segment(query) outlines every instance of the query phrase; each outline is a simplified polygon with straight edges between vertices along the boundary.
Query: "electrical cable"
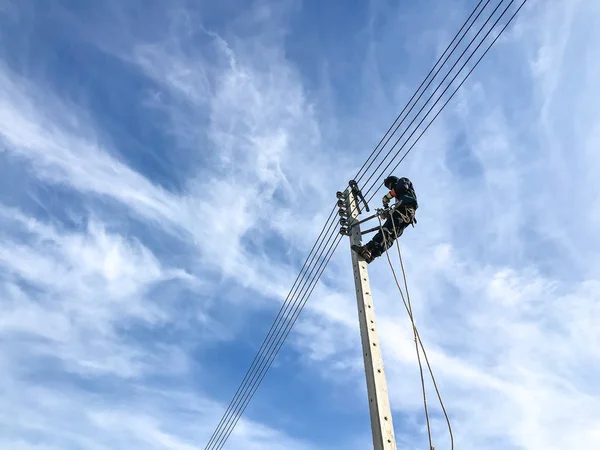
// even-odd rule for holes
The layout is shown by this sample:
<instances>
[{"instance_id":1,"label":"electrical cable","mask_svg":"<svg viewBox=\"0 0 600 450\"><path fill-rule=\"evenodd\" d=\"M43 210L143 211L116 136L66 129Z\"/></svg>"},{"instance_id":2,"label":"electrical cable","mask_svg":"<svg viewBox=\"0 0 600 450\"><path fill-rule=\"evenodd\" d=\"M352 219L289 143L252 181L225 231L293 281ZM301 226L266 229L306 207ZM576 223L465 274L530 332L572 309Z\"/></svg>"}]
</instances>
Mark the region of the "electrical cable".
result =
<instances>
[{"instance_id":1,"label":"electrical cable","mask_svg":"<svg viewBox=\"0 0 600 450\"><path fill-rule=\"evenodd\" d=\"M515 0L511 0L504 10L476 47L471 54L466 60L447 86L414 129L405 142L396 153L396 154L384 169L382 175L389 167L393 160L410 140L417 131L423 122L439 102L468 63L507 11ZM368 179L365 184L369 182L377 172L409 129L411 125L415 122L420 114L449 75L465 53L468 48L474 43L475 39L481 32L505 0L501 0L480 29L448 72L440 84L430 96L412 120L406 129L396 141ZM477 63L467 75L449 98L444 104L438 113L430 123L432 123L446 106L454 95L470 75L481 59ZM367 196L371 189L375 186L375 181L363 195ZM495 40L488 48L488 51L495 41Z\"/></svg>"},{"instance_id":2,"label":"electrical cable","mask_svg":"<svg viewBox=\"0 0 600 450\"><path fill-rule=\"evenodd\" d=\"M374 158L366 168L365 172L369 169L391 138L406 119L443 67L475 23L481 14L485 9L491 0L487 0L484 6L474 19L465 32L456 43L452 51L448 54L427 85L415 101L408 111L405 116L396 127L394 131L388 138L385 143L373 157L375 151L404 112L408 107L426 81L429 76L434 72L435 68L455 41L480 6L483 0L480 0L460 29L453 38L428 74L417 89L401 112L372 152L355 177L355 181L361 182L363 175L358 176L361 170L366 166L369 159Z\"/></svg>"},{"instance_id":3,"label":"electrical cable","mask_svg":"<svg viewBox=\"0 0 600 450\"><path fill-rule=\"evenodd\" d=\"M484 0L480 0L469 16L455 35L444 51L440 56L430 71L413 94L405 106L388 129L385 134L368 157L364 164L357 173L354 179L358 182L363 178L360 172L364 169L367 171L375 160L380 152L377 154L366 169L367 164L388 134L397 122L430 76L434 71L436 67L475 13L483 1ZM417 102L430 85L456 48L456 46L448 55L427 85L416 101ZM492 0L487 0L487 2L472 23L467 29L465 33L460 39L457 44L459 44L488 4ZM391 137L406 118L405 116L390 137ZM389 137L388 139L382 148L389 142ZM407 115L411 112L409 111Z\"/></svg>"},{"instance_id":4,"label":"electrical cable","mask_svg":"<svg viewBox=\"0 0 600 450\"><path fill-rule=\"evenodd\" d=\"M224 425L228 421L227 417L238 402L239 399L238 394L245 391L250 375L256 366L258 359L270 337L273 331L277 326L280 321L282 314L287 308L288 300L295 294L300 278L306 267L312 265L314 258L317 253L314 251L324 232L327 227L327 223L331 220L335 212L335 206L330 213L326 222L304 262L301 269L292 286L275 319L260 348L245 375L241 383L233 397L212 436L206 445L206 449L208 449Z\"/></svg>"},{"instance_id":5,"label":"electrical cable","mask_svg":"<svg viewBox=\"0 0 600 450\"><path fill-rule=\"evenodd\" d=\"M237 424L248 404L252 399L270 367L298 318L311 294L334 253L342 238L340 235L332 244L330 248L331 250L328 256L322 260L317 270L318 274L311 281L308 289L296 307L293 315L286 327L282 336L280 336L278 341L268 358L268 363L262 369L257 380L255 382L250 391L244 400L238 414L230 424L225 433L217 442L218 447L212 447L221 449Z\"/></svg>"},{"instance_id":6,"label":"electrical cable","mask_svg":"<svg viewBox=\"0 0 600 450\"><path fill-rule=\"evenodd\" d=\"M236 424L251 398L253 397L256 390L262 381L266 372L271 365L274 358L283 344L293 325L297 319L299 314L302 310L307 300L312 293L324 270L327 266L341 239L340 235L336 241L336 238L326 251L323 248L317 259L318 262L323 255L325 255L319 266L315 275L311 280L310 278L312 273L314 269L309 272L308 268L312 265L319 248L326 242L325 247L331 240L335 232L331 233L330 232L333 224L335 224L335 219L331 224L327 225L331 219L335 210L335 205L334 208L330 214L314 245L305 262L289 294L281 308L279 313L268 334L264 341L251 366L246 373L244 380L238 389L234 397L230 403L228 408L226 412L219 423L218 427L213 434L206 448L208 450L210 445L216 443L222 447L217 447L221 449L226 440L233 430ZM300 299L299 304L294 308L294 312L292 314L293 320L289 322L285 329L284 334L278 338L277 342L273 348L273 340L268 348L272 349L267 358L268 362L269 361L265 367L264 363L264 359L261 364L255 363L260 359L261 355L260 355L269 340L269 335L273 339L273 330L277 328L281 324L282 320L280 320L281 314L285 314L289 313L288 309L291 303L290 299L298 292L298 287L302 283L301 278L305 278L308 272L308 277L306 281L305 279L303 285L298 296L293 302L297 302L299 297ZM475 65L469 72L468 74L445 104L443 105L442 110L448 103L460 87L472 72L477 65L489 50L508 25L508 22L503 29L481 57L479 59ZM419 136L406 153L401 160L395 167L397 167L400 163L414 147L420 138L429 127L433 121L431 121L425 129ZM238 417L231 423L231 417L227 418L226 415L231 415L231 411L237 409L239 410L236 414ZM259 375L258 379L255 378L256 374L252 375L251 376L251 372L256 370L256 367L259 367ZM399 154L403 147L396 153L386 168L390 165ZM226 430L225 434L220 438L216 440L218 433L223 431L224 428ZM323 231L329 227L328 233L330 233L327 238L323 237ZM385 137L385 135L371 154L368 159L373 155ZM481 3L481 0L474 11L471 14L465 23L466 24L470 19L474 13ZM417 91L411 98L411 100L413 99L420 88L426 80L427 76ZM518 12L526 1L525 0L517 12L511 17L510 22ZM393 146L384 159L385 160L390 154L394 147ZM361 172L366 165L366 163L360 168L359 173ZM441 113L441 110L435 115L433 120ZM247 398L240 402L240 397L241 399L243 395ZM375 172L381 167L381 163L375 170ZM251 394L248 394L248 386L250 386L250 390ZM361 177L366 174L366 170L361 176ZM313 253L313 252L316 247L317 251ZM304 276L302 273L305 267ZM240 412L240 405L243 405ZM494 26L499 22L497 20ZM489 34L489 31L486 35L486 38ZM390 129L395 125L393 123ZM386 136L389 132L389 128L386 134ZM397 140L394 146L399 142ZM418 126L424 121L422 120ZM242 392L241 396L240 396L239 392ZM475 49L478 49L481 44ZM430 75L433 70L433 68L430 72ZM251 381L248 380L254 380L254 383ZM436 74L439 73L439 69ZM407 109L405 107L403 111ZM431 108L428 113L431 112ZM279 331L275 332L279 334ZM462 30L465 25L463 25ZM449 47L453 44L451 43ZM446 60L449 58L447 56ZM396 120L394 123L398 122ZM288 304L286 307L286 302ZM304 290L304 293L301 292ZM460 33L460 29L458 34ZM371 167L369 164L369 168Z\"/></svg>"}]
</instances>

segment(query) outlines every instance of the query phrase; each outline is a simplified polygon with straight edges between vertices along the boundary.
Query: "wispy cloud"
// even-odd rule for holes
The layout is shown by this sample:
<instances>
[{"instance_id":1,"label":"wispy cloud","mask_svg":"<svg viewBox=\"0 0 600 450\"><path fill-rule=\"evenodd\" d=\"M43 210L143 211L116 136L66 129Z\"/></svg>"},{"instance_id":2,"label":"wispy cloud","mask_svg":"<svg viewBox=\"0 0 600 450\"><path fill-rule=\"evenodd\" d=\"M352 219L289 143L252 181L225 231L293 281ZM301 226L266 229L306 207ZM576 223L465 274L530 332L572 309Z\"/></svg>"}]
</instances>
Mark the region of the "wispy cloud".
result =
<instances>
[{"instance_id":1,"label":"wispy cloud","mask_svg":"<svg viewBox=\"0 0 600 450\"><path fill-rule=\"evenodd\" d=\"M340 85L325 80L327 99L316 97L307 76L307 62L291 50L290 40L302 33L288 17L294 5L264 5L260 2L220 26L212 9L204 15L180 7L151 16L156 32L135 28L127 10L115 3L109 10L118 18L120 32L87 48L128 67L126 73L97 64L103 75L132 77L143 88L121 103L148 114L148 127L161 138L146 151L165 155L164 141L182 156L178 191L157 182L151 167L131 164L137 155L106 128L99 112L53 89L52 80L28 77L7 59L0 68L0 144L2 158L19 167L47 192L61 192L64 203L40 217L31 203L16 204L10 192L1 192L0 288L3 384L7 407L1 418L10 448L198 448L210 434L233 386L269 325L263 318L284 298L330 207L334 195L369 151L338 148L350 135L373 144L415 83L405 81L430 62L414 59L413 65L380 59L397 43L396 10L387 15L386 40L370 33L369 59L349 63L348 73L379 73ZM599 118L595 106L598 64L589 17L598 17L598 6L591 1L531 5L407 160L401 172L413 179L421 201L418 225L401 238L417 320L462 448L573 448L593 445L598 439L597 377L599 368L596 295L599 206L594 194ZM328 426L318 415L337 417L330 400L319 410L294 388L298 366L316 395L329 400L342 390L351 412L343 411L365 427L345 430L350 439L368 443L362 364L348 251L345 243L309 303L276 372L290 383L269 409L262 402L235 431L230 448L304 448L336 446L309 429ZM382 342L399 439L412 445L425 437L412 333L384 258L370 266ZM451 25L419 21L423 47L433 51L462 18ZM376 106L362 113L354 106L367 103L359 90L368 78ZM445 446L444 424L437 408L432 407L437 446ZM304 429L272 416L274 408L303 419ZM211 381L210 372L224 373L219 387ZM76 226L63 218L77 212ZM264 399L278 390L264 386ZM244 358L228 346L241 345Z\"/></svg>"}]
</instances>

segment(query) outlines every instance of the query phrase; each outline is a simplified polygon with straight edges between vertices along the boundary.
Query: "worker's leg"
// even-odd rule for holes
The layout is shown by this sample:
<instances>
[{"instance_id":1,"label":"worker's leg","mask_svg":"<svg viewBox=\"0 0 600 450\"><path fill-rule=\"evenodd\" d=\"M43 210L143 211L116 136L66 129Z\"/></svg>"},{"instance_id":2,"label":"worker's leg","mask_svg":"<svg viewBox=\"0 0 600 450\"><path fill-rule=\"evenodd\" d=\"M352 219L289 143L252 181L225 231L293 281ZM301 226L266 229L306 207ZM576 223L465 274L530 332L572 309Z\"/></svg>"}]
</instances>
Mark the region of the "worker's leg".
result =
<instances>
[{"instance_id":1,"label":"worker's leg","mask_svg":"<svg viewBox=\"0 0 600 450\"><path fill-rule=\"evenodd\" d=\"M373 238L367 245L371 252L373 258L380 256L393 245L394 241L402 235L404 230L408 224L403 219L399 212L395 211L386 221L381 228Z\"/></svg>"},{"instance_id":2,"label":"worker's leg","mask_svg":"<svg viewBox=\"0 0 600 450\"><path fill-rule=\"evenodd\" d=\"M369 242L361 247L351 247L369 263L376 258L380 256L393 245L394 241L402 235L404 230L410 223L414 214L414 210L407 211L403 208L399 210L394 210L379 230Z\"/></svg>"},{"instance_id":3,"label":"worker's leg","mask_svg":"<svg viewBox=\"0 0 600 450\"><path fill-rule=\"evenodd\" d=\"M392 222L389 217L384 224L369 242L361 246L357 246L353 245L351 248L365 259L367 263L372 262L376 257L380 256L385 249L385 241L390 240L391 238L390 230L392 227Z\"/></svg>"}]
</instances>

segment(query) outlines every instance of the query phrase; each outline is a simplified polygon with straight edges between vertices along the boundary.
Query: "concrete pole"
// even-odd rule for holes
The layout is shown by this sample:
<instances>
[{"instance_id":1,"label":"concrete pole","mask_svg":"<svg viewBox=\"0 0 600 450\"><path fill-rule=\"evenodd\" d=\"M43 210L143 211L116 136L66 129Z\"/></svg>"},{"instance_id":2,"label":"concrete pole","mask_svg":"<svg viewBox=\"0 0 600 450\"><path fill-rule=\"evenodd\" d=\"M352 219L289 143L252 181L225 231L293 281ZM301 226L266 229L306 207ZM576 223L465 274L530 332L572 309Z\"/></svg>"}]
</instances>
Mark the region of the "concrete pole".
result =
<instances>
[{"instance_id":1,"label":"concrete pole","mask_svg":"<svg viewBox=\"0 0 600 450\"><path fill-rule=\"evenodd\" d=\"M366 261L355 252L351 250L354 276L357 299L360 330L366 376L374 450L397 450L395 438L386 380L383 364L382 353L378 337L372 295L370 287ZM350 244L361 245L361 236L360 225L351 226L358 221L358 208L355 202L359 202L349 188L347 199L347 210L350 214L348 218L348 226L351 227Z\"/></svg>"}]
</instances>

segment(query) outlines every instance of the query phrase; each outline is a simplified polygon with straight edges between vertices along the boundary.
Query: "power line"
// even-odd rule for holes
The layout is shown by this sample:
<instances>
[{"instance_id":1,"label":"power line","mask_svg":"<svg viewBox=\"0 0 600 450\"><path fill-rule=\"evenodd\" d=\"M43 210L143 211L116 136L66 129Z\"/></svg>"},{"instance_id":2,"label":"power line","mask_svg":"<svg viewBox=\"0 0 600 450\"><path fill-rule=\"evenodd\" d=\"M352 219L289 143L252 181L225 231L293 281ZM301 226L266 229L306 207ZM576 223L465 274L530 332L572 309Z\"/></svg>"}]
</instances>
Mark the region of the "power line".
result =
<instances>
[{"instance_id":1,"label":"power line","mask_svg":"<svg viewBox=\"0 0 600 450\"><path fill-rule=\"evenodd\" d=\"M424 109L450 75L467 51L472 46L476 39L486 26L505 0L501 0L488 17L484 23L451 67L438 86L432 93L411 121L408 126L396 141L365 183L370 181L400 141L408 131L414 122L418 119L419 115ZM421 120L413 132L412 132L403 146L408 142L428 115L439 102L466 65L500 20L515 0L511 1L467 59L456 74L425 115ZM374 184L362 195L368 195ZM384 167L384 172L389 166Z\"/></svg>"},{"instance_id":2,"label":"power line","mask_svg":"<svg viewBox=\"0 0 600 450\"><path fill-rule=\"evenodd\" d=\"M226 432L226 436L227 435L230 433ZM238 421L236 419L234 423ZM229 421L230 423L232 422L230 421ZM331 213L330 216L331 218ZM339 244L339 239L338 242ZM226 427L229 428L231 427ZM228 429L227 431L229 431ZM322 234L322 233L321 232L321 234ZM331 257L331 254L330 255ZM313 256L314 258L314 255ZM310 277L310 274L309 275ZM313 284L313 286L314 286L314 285ZM314 288L313 287L313 289L314 289ZM312 292L312 291L311 290L311 292ZM256 361L256 358L255 359ZM239 393L239 390L238 391ZM239 398L238 399L239 401ZM231 405L230 404L230 406L231 406ZM244 408L245 410L245 407ZM227 426L227 423L226 424ZM220 442L219 441L219 443L220 443Z\"/></svg>"},{"instance_id":3,"label":"power line","mask_svg":"<svg viewBox=\"0 0 600 450\"><path fill-rule=\"evenodd\" d=\"M337 246L341 240L342 236L334 240L324 258L319 265L315 277L309 282L308 287L303 296L298 303L282 334L268 356L266 365L263 366L245 398L241 403L238 413L233 420L230 420L229 424L224 434L218 439L217 444L212 448L217 448L221 449L237 424L248 404L252 399L270 367L298 318L311 294L334 253Z\"/></svg>"},{"instance_id":4,"label":"power line","mask_svg":"<svg viewBox=\"0 0 600 450\"><path fill-rule=\"evenodd\" d=\"M401 147L386 166L380 175L380 178L393 162L417 131L446 93L471 59L508 10L515 0L511 0L510 2L467 59L452 79L448 85L429 109ZM458 91L484 57L515 17L527 0L525 0L514 13L496 37L479 58L475 64L441 107L410 147L398 163L393 167L394 171L413 148ZM367 180L367 182L371 180L377 171L386 160L396 146L412 125L418 118L420 114L438 90L460 60L468 48L473 44L474 40L480 33L505 0L500 0L500 2L496 7L471 41L441 82L418 112L405 130L384 157L375 170ZM363 185L363 195L367 195L376 186L376 182L366 189ZM373 198L374 194L366 200L369 201Z\"/></svg>"},{"instance_id":5,"label":"power line","mask_svg":"<svg viewBox=\"0 0 600 450\"><path fill-rule=\"evenodd\" d=\"M326 250L325 249L330 242L332 237L336 235L335 230L336 220L330 222L329 227L327 225L333 216L334 208L320 234L319 238L323 235L323 231L328 228L327 233L329 237L317 240L311 249L312 257L307 257L305 263L306 269L303 276L298 275L296 282L282 306L276 319L271 328L269 336L274 328L285 326L281 324L291 321L297 311L299 315L298 305L303 304L303 300L308 298L307 292L311 292L326 266L322 264L329 260L333 254L332 249L337 246L341 237ZM230 404L220 423L206 447L207 450L213 445L219 445L221 439L217 439L218 433L226 433L223 435L228 435L228 431L231 427L232 423L237 423L237 419L232 419L236 415L240 415L239 411L244 403L241 399L250 395L258 386L262 380L265 366L268 369L274 356L278 353L280 347L281 335L278 337L272 337L269 342L268 335L260 349L237 392ZM313 263L316 257L316 262L321 261L314 276L312 274L316 267ZM256 363L261 352L262 360ZM238 410L233 416L231 410ZM275 332L280 334L281 328ZM300 302L297 301L301 295ZM289 300L296 297L294 301ZM310 259L308 266L306 263ZM309 266L313 266L309 271ZM322 271L318 271L322 266ZM268 354L264 358L264 353ZM302 285L299 290L297 288ZM308 272L307 278L305 277Z\"/></svg>"},{"instance_id":6,"label":"power line","mask_svg":"<svg viewBox=\"0 0 600 450\"><path fill-rule=\"evenodd\" d=\"M376 182L366 189L364 185L370 181L377 172L377 171L390 155L393 150L418 118L420 114L431 100L451 73L468 49L472 46L476 39L505 0L501 0L474 36L439 84L422 106L407 127L389 150L370 176L363 185L363 195L367 195L376 185ZM435 106L442 100L443 96L449 89L479 48L496 26L499 21L514 2L514 0L511 0L509 4L498 18L463 64L447 86L421 120L415 129L409 136L407 140L400 148L396 154L384 169L379 177L383 176L384 172L391 164L415 133L429 115ZM411 146L402 159L403 160L416 144L420 138L433 122L453 97L491 47L520 9L519 8L504 28L484 53L455 90L446 102L442 106L431 122L427 126ZM456 50L457 46L475 23L474 21L465 32L465 33L453 48L452 53ZM489 0L478 14L478 18L489 3ZM410 109L406 115L410 114L416 103ZM395 134L399 127L398 125L392 136ZM450 53L444 62L446 62L451 55ZM480 5L478 4L470 17ZM386 144L390 141L391 136L387 139ZM423 96L422 92L417 101ZM380 155L382 148L376 155ZM399 162L394 168L398 168ZM436 75L440 72L438 68ZM368 200L373 199L371 196ZM405 117L401 123L407 118Z\"/></svg>"},{"instance_id":7,"label":"power line","mask_svg":"<svg viewBox=\"0 0 600 450\"><path fill-rule=\"evenodd\" d=\"M460 83L452 94L446 101L440 110L434 117L434 118L429 124L421 133L416 140L411 146L404 156L398 162L392 169L392 171L395 170L408 154L427 130L433 122L458 91L474 70L485 56L511 23L523 7L526 4L527 0L523 0L522 2L515 12L511 16L510 18L492 42L469 71L466 77ZM513 3L511 0L511 4Z\"/></svg>"},{"instance_id":8,"label":"power line","mask_svg":"<svg viewBox=\"0 0 600 450\"><path fill-rule=\"evenodd\" d=\"M341 239L341 235L332 242L331 239L335 234L335 230L331 230L335 224L335 220L331 221L334 216L335 207L334 207L310 252L291 290L281 308L269 332L246 374L242 383L238 388L234 396L205 449L214 448L222 448L244 411L249 402L253 397L257 389L271 365L305 305L307 300L314 290L324 270L327 266ZM401 162L412 149L416 143L447 104L452 97L468 77L508 25L507 24L485 52L451 96L434 117L434 118L420 135L400 161ZM315 256L321 247L322 248L316 261L321 261L314 276L312 276L315 266L311 270L307 269L314 263ZM274 332L279 326L287 320L283 333L274 339L275 334L280 333L281 329ZM480 5L481 0L465 23L466 25ZM297 302L290 319L289 314L291 310L290 305ZM384 162L398 142L397 140L396 143L384 158ZM516 15L526 1L525 0L510 20ZM374 154L377 148L381 145L382 139L376 148L371 154L368 159ZM390 160L390 165L398 155L399 152ZM323 233L327 228L328 230L325 234L329 237L324 237ZM466 31L468 32L475 22L475 20ZM465 25L462 26L457 35L464 29ZM331 244L325 252L325 249L330 242ZM294 301L291 300L294 296L298 297ZM360 172L365 167L366 163L359 171ZM411 99L412 100L416 95L416 91ZM299 294L298 288L302 284ZM427 78L426 78L419 88L423 85ZM425 117L431 112L431 108ZM264 353L268 353L265 359ZM382 165L380 164L375 171ZM490 34L487 32L486 37ZM217 437L220 433L221 437ZM484 5L484 8L489 2ZM419 125L423 122L424 118Z\"/></svg>"},{"instance_id":9,"label":"power line","mask_svg":"<svg viewBox=\"0 0 600 450\"><path fill-rule=\"evenodd\" d=\"M303 271L306 275L305 267L307 270L311 266L318 251L318 247L322 245L321 237L332 217L334 218L335 206L331 211L327 220L303 264L303 265L277 315L270 329L254 359L252 362L234 396L229 404L225 413L222 417L215 431L206 446L206 449L209 449L215 438L229 419L226 417L230 415L230 411L236 407L239 400L239 392L244 392L259 360L259 357L263 351L273 332L282 320L282 313L285 314L289 305L288 300L294 296L300 283L299 279L304 278Z\"/></svg>"},{"instance_id":10,"label":"power line","mask_svg":"<svg viewBox=\"0 0 600 450\"><path fill-rule=\"evenodd\" d=\"M303 271L310 258L309 267L312 262L316 253L313 254L314 249L316 248L319 241L330 220L335 209L335 206L327 220L325 226L324 226L308 256L285 301L282 305L277 316L253 361L250 367L246 373L242 382L235 394L226 411L209 442L207 445L207 449L209 448L217 434L221 431L223 426L227 426L230 421L227 417L238 405L240 397L240 391L242 396L245 395L246 389L248 387L248 383L252 378L252 373L259 364L261 354L272 334L278 327L283 319L282 313L285 315L289 306L288 302L294 295L294 291L301 282L300 280ZM480 1L471 13L460 29L456 34L446 49L442 54L432 69L423 81L417 90L413 95L403 110L405 111L420 89L425 83L430 74L432 73L439 62L447 52L447 51L452 45L473 16L483 1L481 0ZM370 158L380 145L383 140L383 138L371 154ZM388 131L392 128L402 114L402 111ZM473 25L475 21L470 24L465 33L466 34ZM428 87L431 82L439 72L439 68L438 70L428 85ZM329 224L330 231L334 223L335 222ZM464 38L464 34L460 39L461 40ZM363 166L363 169L368 161ZM331 235L328 240L329 242ZM359 172L362 170L362 167Z\"/></svg>"},{"instance_id":11,"label":"power line","mask_svg":"<svg viewBox=\"0 0 600 450\"><path fill-rule=\"evenodd\" d=\"M457 42L451 52L447 55L442 63L424 89L404 117L396 127L394 131L388 138L385 143L375 155L375 151L380 145L405 111L411 103L419 91L447 52L473 16L483 1L484 0L480 0L467 19L443 52L438 59L430 71L397 117L384 136L370 155L357 174L355 178L357 182L361 181L364 174L359 176L360 172L365 168L369 159L373 158L366 168L365 172L369 169L391 138L402 124L443 67L453 53L485 9L491 0L487 0L483 7Z\"/></svg>"}]
</instances>

